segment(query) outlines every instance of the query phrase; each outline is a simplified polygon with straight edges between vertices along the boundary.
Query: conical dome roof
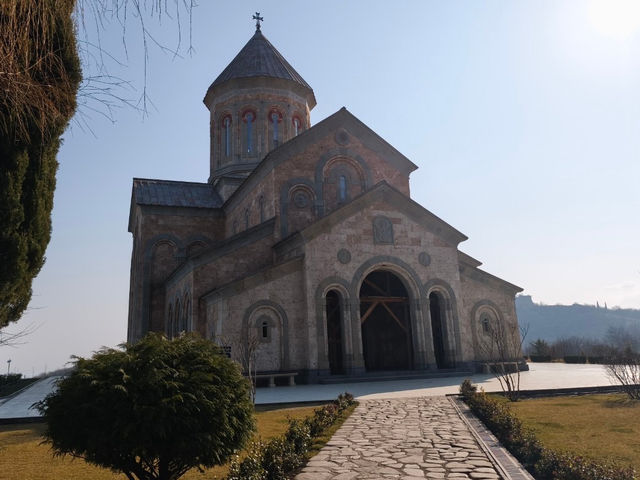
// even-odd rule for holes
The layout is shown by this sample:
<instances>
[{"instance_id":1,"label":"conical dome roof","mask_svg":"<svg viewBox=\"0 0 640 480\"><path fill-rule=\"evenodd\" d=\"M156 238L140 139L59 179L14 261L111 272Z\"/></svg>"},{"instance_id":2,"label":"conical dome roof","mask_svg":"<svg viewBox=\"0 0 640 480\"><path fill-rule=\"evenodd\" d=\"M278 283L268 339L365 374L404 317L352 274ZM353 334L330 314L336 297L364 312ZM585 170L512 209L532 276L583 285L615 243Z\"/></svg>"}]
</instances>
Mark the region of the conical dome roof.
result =
<instances>
[{"instance_id":1,"label":"conical dome roof","mask_svg":"<svg viewBox=\"0 0 640 480\"><path fill-rule=\"evenodd\" d=\"M218 85L232 79L254 77L268 77L284 79L292 81L310 90L312 89L307 83L295 70L258 29L243 48L212 84L210 88Z\"/></svg>"}]
</instances>

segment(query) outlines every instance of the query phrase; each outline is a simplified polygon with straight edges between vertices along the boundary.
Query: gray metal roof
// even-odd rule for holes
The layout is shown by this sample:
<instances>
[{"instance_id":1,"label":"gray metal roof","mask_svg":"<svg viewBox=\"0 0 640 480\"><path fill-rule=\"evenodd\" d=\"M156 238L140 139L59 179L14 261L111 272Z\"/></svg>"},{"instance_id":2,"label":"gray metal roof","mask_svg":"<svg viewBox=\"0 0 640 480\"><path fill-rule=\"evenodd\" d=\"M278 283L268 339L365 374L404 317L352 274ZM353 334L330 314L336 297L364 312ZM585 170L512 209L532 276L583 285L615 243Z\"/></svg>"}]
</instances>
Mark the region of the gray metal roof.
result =
<instances>
[{"instance_id":1,"label":"gray metal roof","mask_svg":"<svg viewBox=\"0 0 640 480\"><path fill-rule=\"evenodd\" d=\"M266 38L258 29L253 36L231 62L216 79L212 84L210 88L229 80L236 78L257 77L262 76L279 78L293 81L310 90L312 89L306 82Z\"/></svg>"},{"instance_id":2,"label":"gray metal roof","mask_svg":"<svg viewBox=\"0 0 640 480\"><path fill-rule=\"evenodd\" d=\"M213 208L220 208L223 202L212 184L205 183L187 182L133 178L133 198L135 203L143 205L152 205L182 207Z\"/></svg>"}]
</instances>

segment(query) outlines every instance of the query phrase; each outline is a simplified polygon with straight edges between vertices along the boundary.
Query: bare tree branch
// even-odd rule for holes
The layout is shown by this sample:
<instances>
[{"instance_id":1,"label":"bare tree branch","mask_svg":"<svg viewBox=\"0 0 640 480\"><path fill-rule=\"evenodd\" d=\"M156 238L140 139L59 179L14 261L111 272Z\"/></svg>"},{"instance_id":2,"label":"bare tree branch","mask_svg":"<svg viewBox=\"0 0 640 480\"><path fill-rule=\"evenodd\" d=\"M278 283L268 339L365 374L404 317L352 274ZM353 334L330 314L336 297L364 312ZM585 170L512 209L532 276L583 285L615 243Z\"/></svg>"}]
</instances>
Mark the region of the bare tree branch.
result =
<instances>
[{"instance_id":1,"label":"bare tree branch","mask_svg":"<svg viewBox=\"0 0 640 480\"><path fill-rule=\"evenodd\" d=\"M27 343L26 338L30 335L34 333L41 326L32 323L17 331L6 331L8 329L0 330L0 347L4 346L15 347Z\"/></svg>"},{"instance_id":2,"label":"bare tree branch","mask_svg":"<svg viewBox=\"0 0 640 480\"><path fill-rule=\"evenodd\" d=\"M512 401L518 401L520 392L520 364L522 360L522 346L528 333L528 325L523 328L519 328L517 323L512 323L495 320L487 324L487 329L479 340L479 345L484 360L490 372L494 374L507 398Z\"/></svg>"},{"instance_id":3,"label":"bare tree branch","mask_svg":"<svg viewBox=\"0 0 640 480\"><path fill-rule=\"evenodd\" d=\"M630 399L640 400L640 355L630 349L626 349L626 351L618 353L610 358L604 366L606 372L612 382L619 384Z\"/></svg>"}]
</instances>

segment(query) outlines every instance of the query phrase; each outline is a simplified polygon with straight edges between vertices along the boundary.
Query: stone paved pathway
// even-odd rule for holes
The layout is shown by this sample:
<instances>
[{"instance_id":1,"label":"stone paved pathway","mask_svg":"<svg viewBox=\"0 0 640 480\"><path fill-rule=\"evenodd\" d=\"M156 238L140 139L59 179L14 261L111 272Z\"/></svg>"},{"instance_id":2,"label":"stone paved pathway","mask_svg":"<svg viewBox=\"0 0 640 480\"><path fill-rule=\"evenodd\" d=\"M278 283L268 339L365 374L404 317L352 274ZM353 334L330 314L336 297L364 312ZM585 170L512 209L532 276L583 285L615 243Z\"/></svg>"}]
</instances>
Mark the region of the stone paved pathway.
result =
<instances>
[{"instance_id":1,"label":"stone paved pathway","mask_svg":"<svg viewBox=\"0 0 640 480\"><path fill-rule=\"evenodd\" d=\"M296 476L296 480L321 480L330 479L341 480L364 479L472 479L476 480L501 478L490 461L448 399L444 397L422 397L403 399L386 399L362 401L355 411L320 452L312 458L302 472Z\"/></svg>"}]
</instances>

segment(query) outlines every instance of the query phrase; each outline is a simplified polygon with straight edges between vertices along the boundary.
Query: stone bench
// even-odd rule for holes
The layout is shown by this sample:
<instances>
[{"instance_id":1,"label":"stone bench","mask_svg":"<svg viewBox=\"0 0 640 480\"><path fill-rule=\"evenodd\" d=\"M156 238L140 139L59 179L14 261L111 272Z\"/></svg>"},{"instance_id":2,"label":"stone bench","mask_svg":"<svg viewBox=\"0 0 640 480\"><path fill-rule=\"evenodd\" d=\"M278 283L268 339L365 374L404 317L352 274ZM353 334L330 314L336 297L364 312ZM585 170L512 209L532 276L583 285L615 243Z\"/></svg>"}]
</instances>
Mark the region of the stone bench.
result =
<instances>
[{"instance_id":1,"label":"stone bench","mask_svg":"<svg viewBox=\"0 0 640 480\"><path fill-rule=\"evenodd\" d=\"M503 371L507 373L513 373L518 372L519 368L517 361L505 361L503 362L483 362L482 367L482 371L486 374ZM496 369L498 366L502 367L500 370Z\"/></svg>"},{"instance_id":2,"label":"stone bench","mask_svg":"<svg viewBox=\"0 0 640 480\"><path fill-rule=\"evenodd\" d=\"M293 378L299 374L296 372L290 372L288 373L272 373L256 374L255 377L256 381L258 379L268 378L269 382L268 387L275 387L275 378L285 377L289 377L288 386L295 386L295 378Z\"/></svg>"}]
</instances>

